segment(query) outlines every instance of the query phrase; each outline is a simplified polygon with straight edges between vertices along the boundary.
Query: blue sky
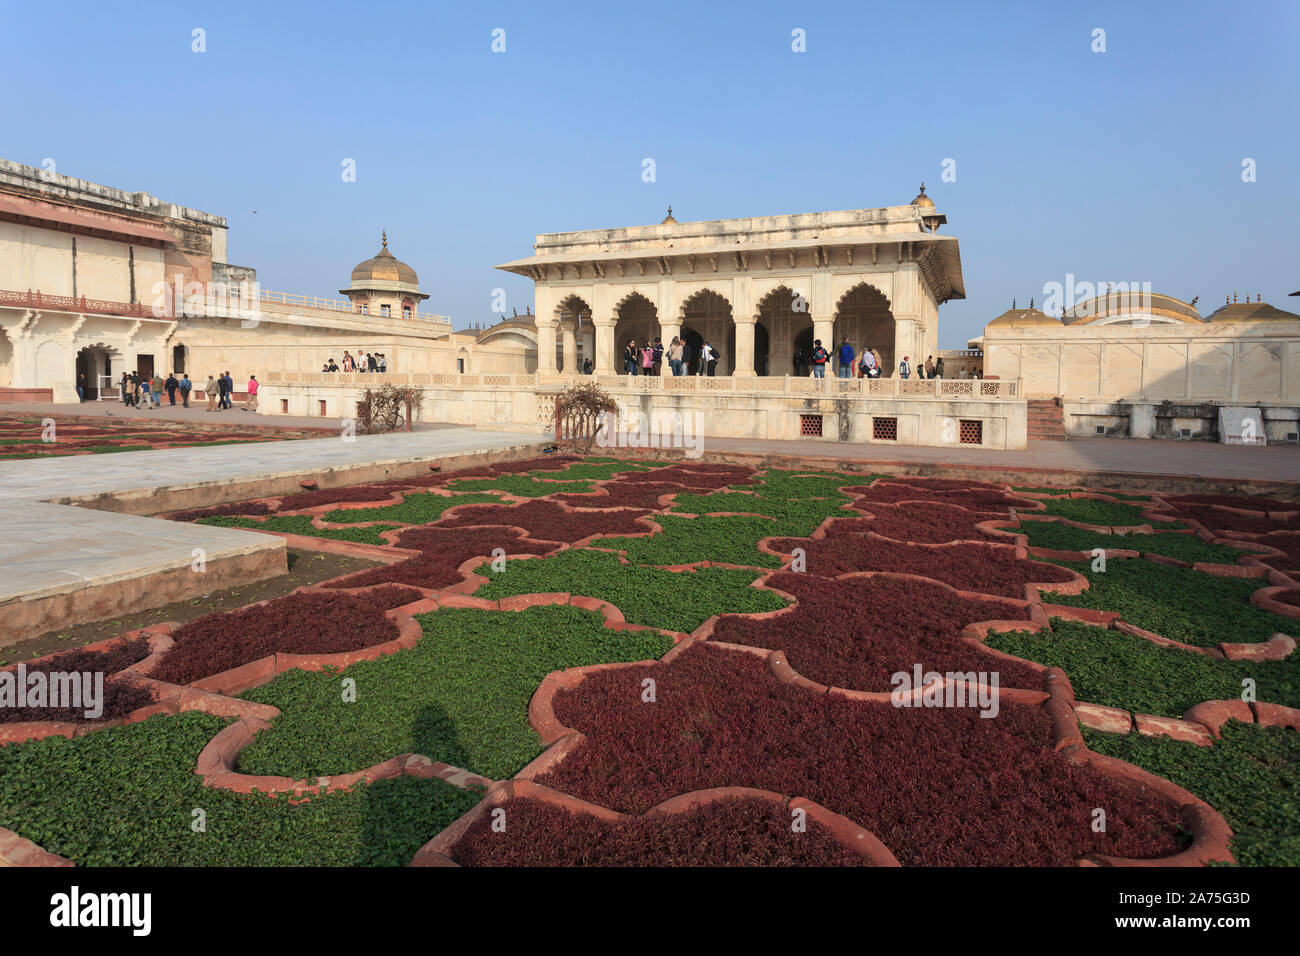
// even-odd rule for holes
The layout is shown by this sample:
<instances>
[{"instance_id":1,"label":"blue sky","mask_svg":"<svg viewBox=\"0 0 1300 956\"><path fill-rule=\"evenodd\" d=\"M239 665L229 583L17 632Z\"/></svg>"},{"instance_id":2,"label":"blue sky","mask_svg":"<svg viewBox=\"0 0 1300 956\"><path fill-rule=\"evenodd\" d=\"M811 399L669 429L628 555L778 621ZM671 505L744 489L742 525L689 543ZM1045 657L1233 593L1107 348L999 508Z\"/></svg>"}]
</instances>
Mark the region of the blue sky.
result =
<instances>
[{"instance_id":1,"label":"blue sky","mask_svg":"<svg viewBox=\"0 0 1300 956\"><path fill-rule=\"evenodd\" d=\"M0 156L35 165L54 158L57 171L210 211L230 219L230 260L257 268L263 288L336 297L354 263L375 253L385 227L394 253L418 269L430 310L451 314L457 326L490 321L492 289L506 288L508 308L531 306L531 284L491 267L529 254L536 233L658 222L670 202L681 221L908 203L922 179L960 242L968 297L941 307L941 345L959 348L1016 297L1022 305L1055 280L1147 282L1208 312L1235 289L1295 310L1300 280L1295 238L1300 201L1300 3L928 3L606 3L262 3L9 4L0 38L0 74L6 79ZM791 52L791 31L805 30L807 52ZM206 53L190 51L195 27L206 31ZM494 28L505 29L506 52L490 50ZM1105 29L1106 53L1091 52L1095 28ZM656 160L656 182L640 178L645 157ZM356 160L356 183L341 181L346 158ZM1241 181L1245 158L1256 162L1256 182ZM956 160L956 182L940 180L947 158Z\"/></svg>"}]
</instances>

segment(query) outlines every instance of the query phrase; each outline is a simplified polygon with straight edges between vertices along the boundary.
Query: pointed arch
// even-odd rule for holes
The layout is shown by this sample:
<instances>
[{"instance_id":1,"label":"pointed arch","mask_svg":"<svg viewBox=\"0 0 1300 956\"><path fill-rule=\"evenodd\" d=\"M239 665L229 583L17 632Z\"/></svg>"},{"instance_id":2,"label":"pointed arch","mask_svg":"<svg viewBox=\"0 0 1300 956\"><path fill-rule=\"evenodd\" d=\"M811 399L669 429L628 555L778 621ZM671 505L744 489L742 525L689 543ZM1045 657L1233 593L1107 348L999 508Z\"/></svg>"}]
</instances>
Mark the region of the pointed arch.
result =
<instances>
[{"instance_id":1,"label":"pointed arch","mask_svg":"<svg viewBox=\"0 0 1300 956\"><path fill-rule=\"evenodd\" d=\"M635 340L638 346L661 335L659 318L656 306L645 296L639 292L633 291L624 296L615 307L616 320L614 339L614 348L617 359L617 368L623 371L623 353L630 340Z\"/></svg>"},{"instance_id":2,"label":"pointed arch","mask_svg":"<svg viewBox=\"0 0 1300 956\"><path fill-rule=\"evenodd\" d=\"M891 376L896 373L896 325L888 298L877 288L865 282L860 282L848 290L837 303L834 318L834 340L828 347L831 352L846 336L857 354L865 348L872 348L879 355L882 368L882 375Z\"/></svg>"},{"instance_id":3,"label":"pointed arch","mask_svg":"<svg viewBox=\"0 0 1300 956\"><path fill-rule=\"evenodd\" d=\"M692 342L691 333L699 337L700 344L707 341L721 353L721 358L714 373L720 375L730 375L735 368L735 328L732 304L726 296L716 290L704 288L685 298L680 308L680 317L683 336ZM693 354L699 356L697 345L693 350Z\"/></svg>"},{"instance_id":4,"label":"pointed arch","mask_svg":"<svg viewBox=\"0 0 1300 956\"><path fill-rule=\"evenodd\" d=\"M801 291L783 284L771 290L759 300L756 312L757 322L766 329L769 341L767 363L768 374L796 374L794 358L796 349L802 345L802 338L809 338L803 350L803 363L807 364L811 346L812 318L807 299ZM755 356L756 370L762 367L759 361L759 346L756 335Z\"/></svg>"}]
</instances>

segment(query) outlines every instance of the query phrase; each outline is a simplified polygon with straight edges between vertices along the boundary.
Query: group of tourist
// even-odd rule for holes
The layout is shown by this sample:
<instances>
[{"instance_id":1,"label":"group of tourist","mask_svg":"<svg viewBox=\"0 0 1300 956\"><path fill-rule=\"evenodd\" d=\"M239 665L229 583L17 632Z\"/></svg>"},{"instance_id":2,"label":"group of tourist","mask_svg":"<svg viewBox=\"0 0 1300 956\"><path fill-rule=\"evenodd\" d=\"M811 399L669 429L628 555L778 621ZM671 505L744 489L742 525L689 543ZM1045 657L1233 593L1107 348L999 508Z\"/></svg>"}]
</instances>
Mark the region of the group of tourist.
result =
<instances>
[{"instance_id":1,"label":"group of tourist","mask_svg":"<svg viewBox=\"0 0 1300 956\"><path fill-rule=\"evenodd\" d=\"M332 358L325 362L322 369L323 372L336 372L383 373L387 371L386 356L382 353L364 353L359 349L355 357L345 349L341 365Z\"/></svg>"},{"instance_id":2,"label":"group of tourist","mask_svg":"<svg viewBox=\"0 0 1300 956\"><path fill-rule=\"evenodd\" d=\"M170 406L175 406L177 395L181 398L183 407L190 407L189 399L194 386L185 372L179 379L170 371L166 379L156 375L142 376L136 371L124 372L119 382L121 402L128 407L141 407L147 410L160 407L162 394L166 392ZM232 398L235 388L233 378L228 370L215 377L210 375L204 388L208 403L207 411L220 411L233 407ZM259 384L254 375L250 375L242 410L256 411ZM79 380L78 393L85 400Z\"/></svg>"},{"instance_id":3,"label":"group of tourist","mask_svg":"<svg viewBox=\"0 0 1300 956\"><path fill-rule=\"evenodd\" d=\"M624 349L624 372L630 375L662 375L662 368L666 360L671 375L680 376L692 374L713 376L721 354L706 339L702 343L697 356L690 345L684 338L674 337L666 348L657 336L652 343L647 341L638 347L635 339L630 339Z\"/></svg>"},{"instance_id":4,"label":"group of tourist","mask_svg":"<svg viewBox=\"0 0 1300 956\"><path fill-rule=\"evenodd\" d=\"M842 341L835 356L837 373L839 378L880 378L883 373L883 365L880 355L873 347L865 345L857 352L846 336ZM816 339L810 354L806 355L802 347L796 348L793 358L794 372L797 376L825 377L826 367L832 363L832 356L823 345L821 339ZM930 355L923 365L916 366L915 371L919 378L942 378L944 370L942 356L937 361ZM900 378L909 379L914 371L909 356L905 355L899 363L898 372Z\"/></svg>"}]
</instances>

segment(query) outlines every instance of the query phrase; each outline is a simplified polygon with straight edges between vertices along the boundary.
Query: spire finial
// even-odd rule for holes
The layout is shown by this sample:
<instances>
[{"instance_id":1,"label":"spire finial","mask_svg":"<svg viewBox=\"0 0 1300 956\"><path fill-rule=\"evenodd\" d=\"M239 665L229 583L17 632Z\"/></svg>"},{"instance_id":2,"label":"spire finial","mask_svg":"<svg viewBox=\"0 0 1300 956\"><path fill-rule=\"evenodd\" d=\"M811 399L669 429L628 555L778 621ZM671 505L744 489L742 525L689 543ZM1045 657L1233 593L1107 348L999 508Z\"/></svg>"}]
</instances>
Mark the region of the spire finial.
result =
<instances>
[{"instance_id":1,"label":"spire finial","mask_svg":"<svg viewBox=\"0 0 1300 956\"><path fill-rule=\"evenodd\" d=\"M1032 296L1029 305L1030 310L1034 309L1034 299Z\"/></svg>"},{"instance_id":2,"label":"spire finial","mask_svg":"<svg viewBox=\"0 0 1300 956\"><path fill-rule=\"evenodd\" d=\"M925 193L925 188L926 188L924 183L923 181L920 185L920 193L923 194Z\"/></svg>"},{"instance_id":3,"label":"spire finial","mask_svg":"<svg viewBox=\"0 0 1300 956\"><path fill-rule=\"evenodd\" d=\"M1012 305L1012 306L1013 311L1016 307L1016 300L1017 299L1013 298Z\"/></svg>"},{"instance_id":4,"label":"spire finial","mask_svg":"<svg viewBox=\"0 0 1300 956\"><path fill-rule=\"evenodd\" d=\"M667 213L670 218L672 215L672 207L670 203L667 208Z\"/></svg>"},{"instance_id":5,"label":"spire finial","mask_svg":"<svg viewBox=\"0 0 1300 956\"><path fill-rule=\"evenodd\" d=\"M386 228L382 233L382 244L384 248L387 248L387 241Z\"/></svg>"}]
</instances>

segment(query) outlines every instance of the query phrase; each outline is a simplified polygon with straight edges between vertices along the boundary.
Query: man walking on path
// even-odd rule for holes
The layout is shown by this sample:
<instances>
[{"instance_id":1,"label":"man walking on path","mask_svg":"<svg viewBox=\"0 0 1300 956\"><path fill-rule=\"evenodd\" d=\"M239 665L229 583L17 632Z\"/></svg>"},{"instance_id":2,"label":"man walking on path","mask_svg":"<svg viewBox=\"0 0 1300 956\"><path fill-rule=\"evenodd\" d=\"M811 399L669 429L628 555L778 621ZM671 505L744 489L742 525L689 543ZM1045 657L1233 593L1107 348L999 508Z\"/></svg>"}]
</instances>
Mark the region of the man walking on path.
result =
<instances>
[{"instance_id":1,"label":"man walking on path","mask_svg":"<svg viewBox=\"0 0 1300 956\"><path fill-rule=\"evenodd\" d=\"M256 411L257 407L257 395L259 384L254 376L250 374L250 379L247 388L247 394L243 409L247 411Z\"/></svg>"},{"instance_id":2,"label":"man walking on path","mask_svg":"<svg viewBox=\"0 0 1300 956\"><path fill-rule=\"evenodd\" d=\"M164 384L169 398L169 404L174 407L176 403L176 393L180 385L179 381L175 378L174 373L170 373Z\"/></svg>"},{"instance_id":3,"label":"man walking on path","mask_svg":"<svg viewBox=\"0 0 1300 956\"><path fill-rule=\"evenodd\" d=\"M205 394L208 400L208 412L217 410L217 403L219 391L219 387L214 377L210 375L205 388Z\"/></svg>"},{"instance_id":4,"label":"man walking on path","mask_svg":"<svg viewBox=\"0 0 1300 956\"><path fill-rule=\"evenodd\" d=\"M187 374L183 374L179 387L183 402L183 407L189 408L189 397L193 386Z\"/></svg>"}]
</instances>

